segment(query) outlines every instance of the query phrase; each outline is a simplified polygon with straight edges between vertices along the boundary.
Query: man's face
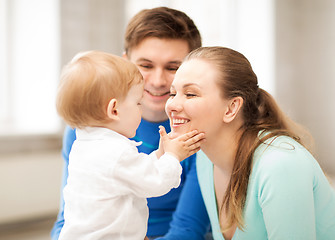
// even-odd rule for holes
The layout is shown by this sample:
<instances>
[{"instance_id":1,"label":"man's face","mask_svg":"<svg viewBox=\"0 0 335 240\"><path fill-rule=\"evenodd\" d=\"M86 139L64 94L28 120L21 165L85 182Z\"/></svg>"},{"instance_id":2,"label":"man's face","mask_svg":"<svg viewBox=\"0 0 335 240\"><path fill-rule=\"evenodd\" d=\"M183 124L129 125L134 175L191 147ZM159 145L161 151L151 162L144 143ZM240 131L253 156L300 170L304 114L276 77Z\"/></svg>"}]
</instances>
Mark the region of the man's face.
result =
<instances>
[{"instance_id":1,"label":"man's face","mask_svg":"<svg viewBox=\"0 0 335 240\"><path fill-rule=\"evenodd\" d=\"M153 37L144 39L138 46L132 48L127 58L137 65L145 81L144 88L144 92L142 102L142 118L151 122L158 122L166 120L168 118L165 112L165 103L169 97L171 84L174 78L175 73L181 64L186 55L189 53L189 49L187 41L183 40L167 39L161 39Z\"/></svg>"}]
</instances>

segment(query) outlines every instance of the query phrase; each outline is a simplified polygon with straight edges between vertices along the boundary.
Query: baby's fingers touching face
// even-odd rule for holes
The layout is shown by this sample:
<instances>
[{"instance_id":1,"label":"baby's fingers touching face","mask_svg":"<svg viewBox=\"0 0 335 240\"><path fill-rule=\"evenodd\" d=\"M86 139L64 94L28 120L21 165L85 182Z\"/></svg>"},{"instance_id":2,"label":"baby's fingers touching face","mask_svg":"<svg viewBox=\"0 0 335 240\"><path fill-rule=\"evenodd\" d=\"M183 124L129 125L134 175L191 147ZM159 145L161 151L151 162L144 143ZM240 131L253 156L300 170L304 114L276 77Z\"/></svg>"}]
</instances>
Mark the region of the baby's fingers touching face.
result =
<instances>
[{"instance_id":1,"label":"baby's fingers touching face","mask_svg":"<svg viewBox=\"0 0 335 240\"><path fill-rule=\"evenodd\" d=\"M162 126L160 129L161 141L163 146L164 152L169 153L173 155L180 161L181 161L195 153L200 150L201 143L205 140L205 135L204 133L200 133L196 130L193 130L189 132L180 135L172 139L172 135L167 135L164 128Z\"/></svg>"}]
</instances>

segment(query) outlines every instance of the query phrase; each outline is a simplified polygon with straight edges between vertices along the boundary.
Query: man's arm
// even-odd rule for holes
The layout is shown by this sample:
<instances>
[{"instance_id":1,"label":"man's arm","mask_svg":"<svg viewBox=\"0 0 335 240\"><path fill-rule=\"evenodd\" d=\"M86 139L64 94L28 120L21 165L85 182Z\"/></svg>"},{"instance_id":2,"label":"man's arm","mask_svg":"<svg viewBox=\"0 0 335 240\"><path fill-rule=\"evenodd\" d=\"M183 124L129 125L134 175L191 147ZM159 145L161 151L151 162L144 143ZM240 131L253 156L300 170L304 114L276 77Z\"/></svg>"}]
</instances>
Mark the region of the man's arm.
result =
<instances>
[{"instance_id":1,"label":"man's arm","mask_svg":"<svg viewBox=\"0 0 335 240\"><path fill-rule=\"evenodd\" d=\"M205 236L209 229L209 219L204 203L201 193L200 188L197 177L195 159L196 161L196 155L192 155L190 161L190 169L187 174L186 180L181 194L178 203L176 210L173 215L173 218L170 224L170 228L168 233L163 237L157 239L164 240L172 239L175 240L183 240L188 239L197 240L201 240L205 239L204 235Z\"/></svg>"},{"instance_id":2,"label":"man's arm","mask_svg":"<svg viewBox=\"0 0 335 240\"><path fill-rule=\"evenodd\" d=\"M60 203L59 207L59 211L56 222L55 222L53 227L51 231L51 239L54 240L58 240L60 232L64 224L64 207L63 190L67 182L68 174L69 153L70 153L74 140L76 139L75 130L70 128L71 127L66 127L65 132L64 130L63 143L62 154L64 161L63 175L62 178Z\"/></svg>"}]
</instances>

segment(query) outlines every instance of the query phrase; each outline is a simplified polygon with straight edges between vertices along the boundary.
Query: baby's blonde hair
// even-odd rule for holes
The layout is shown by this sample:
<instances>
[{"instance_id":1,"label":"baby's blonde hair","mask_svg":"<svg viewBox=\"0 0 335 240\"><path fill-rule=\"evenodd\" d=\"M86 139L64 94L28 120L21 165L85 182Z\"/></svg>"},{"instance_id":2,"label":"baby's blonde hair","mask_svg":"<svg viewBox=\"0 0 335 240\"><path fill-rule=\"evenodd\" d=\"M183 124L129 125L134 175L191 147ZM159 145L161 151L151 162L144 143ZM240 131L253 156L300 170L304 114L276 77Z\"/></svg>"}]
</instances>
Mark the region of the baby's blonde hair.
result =
<instances>
[{"instance_id":1,"label":"baby's blonde hair","mask_svg":"<svg viewBox=\"0 0 335 240\"><path fill-rule=\"evenodd\" d=\"M56 102L56 106L58 113L64 120L67 124L74 128L82 128L88 126L95 126L106 122L107 118L107 107L110 100L114 98L122 101L126 96L131 87L142 82L143 78L141 74L135 65L129 61L121 57L108 53L97 51L88 51L76 55L64 68L62 72Z\"/></svg>"}]
</instances>

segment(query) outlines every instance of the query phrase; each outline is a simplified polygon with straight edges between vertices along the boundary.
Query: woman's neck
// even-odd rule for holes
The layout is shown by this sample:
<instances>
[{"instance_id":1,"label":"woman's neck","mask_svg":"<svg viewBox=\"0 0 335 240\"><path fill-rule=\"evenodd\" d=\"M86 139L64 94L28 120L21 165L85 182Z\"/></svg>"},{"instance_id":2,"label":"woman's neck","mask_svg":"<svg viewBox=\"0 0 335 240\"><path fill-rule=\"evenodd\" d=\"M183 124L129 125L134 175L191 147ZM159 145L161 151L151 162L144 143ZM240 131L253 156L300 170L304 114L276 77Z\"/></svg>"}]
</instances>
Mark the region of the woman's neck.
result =
<instances>
[{"instance_id":1,"label":"woman's neck","mask_svg":"<svg viewBox=\"0 0 335 240\"><path fill-rule=\"evenodd\" d=\"M220 133L215 134L212 139L206 137L206 142L202 144L201 148L203 152L204 152L214 165L218 167L224 173L230 175L233 169L238 144L239 136L238 131L231 129L225 129Z\"/></svg>"}]
</instances>

